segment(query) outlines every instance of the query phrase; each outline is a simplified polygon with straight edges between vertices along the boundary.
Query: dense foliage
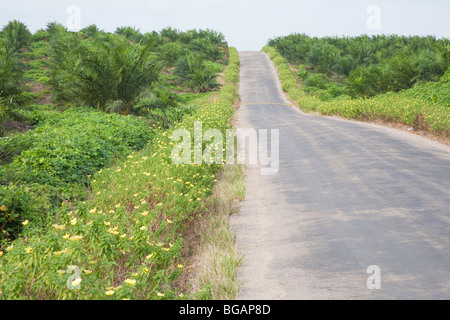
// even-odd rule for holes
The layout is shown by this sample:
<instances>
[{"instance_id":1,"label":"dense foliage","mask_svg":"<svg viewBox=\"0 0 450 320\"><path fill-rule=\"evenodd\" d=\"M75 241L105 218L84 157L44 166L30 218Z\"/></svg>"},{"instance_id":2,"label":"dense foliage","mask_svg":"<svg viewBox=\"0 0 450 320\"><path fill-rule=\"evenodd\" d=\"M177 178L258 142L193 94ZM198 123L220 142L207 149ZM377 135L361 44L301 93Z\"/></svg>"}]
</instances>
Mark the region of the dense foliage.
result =
<instances>
[{"instance_id":1,"label":"dense foliage","mask_svg":"<svg viewBox=\"0 0 450 320\"><path fill-rule=\"evenodd\" d=\"M50 206L57 206L62 200L84 199L85 187L89 185L88 177L114 160L144 147L152 137L152 131L144 120L138 118L121 116L113 114L105 114L87 109L74 108L63 112L48 112L44 115L40 111L30 112L29 117L35 119L40 117L44 119L34 130L22 135L16 135L0 140L0 146L3 152L9 152L10 162L0 167L0 179L4 185L0 185L1 201L9 210L0 212L0 225L4 231L0 236L0 239L18 235L21 228L21 222L28 219L37 222L43 222L47 217ZM33 206L27 199L36 195L42 195L46 200L46 206ZM29 193L25 198L21 193ZM41 194L45 189L45 195Z\"/></svg>"},{"instance_id":2,"label":"dense foliage","mask_svg":"<svg viewBox=\"0 0 450 320\"><path fill-rule=\"evenodd\" d=\"M323 74L334 79L338 82L347 84L346 93L354 97L370 97L381 93L411 88L416 84L432 81L438 81L450 66L450 40L431 37L386 35L349 37L311 37L304 34L290 34L292 35L272 39L268 42L269 46L276 48L290 64L305 65L307 73L302 67L301 77L305 79L315 76L307 74L310 72ZM321 81L321 85L326 85Z\"/></svg>"},{"instance_id":3,"label":"dense foliage","mask_svg":"<svg viewBox=\"0 0 450 320\"><path fill-rule=\"evenodd\" d=\"M225 102L214 104L206 103L167 130L162 127L155 127L154 143L147 145L143 150L126 154L126 159L112 167L101 169L91 177L92 198L84 202L66 202L61 206L45 231L34 228L35 220L30 219L22 222L23 236L0 251L0 299L183 299L182 292L177 291L174 282L184 270L182 255L185 242L183 232L190 221L204 209L204 199L209 196L221 164L201 165L175 165L170 157L174 144L170 134L177 129L184 129L193 134L195 121L202 121L203 130L218 129L223 133L229 128L235 108L231 104L237 97L236 83L227 83L225 87L234 86L234 97L229 96L231 89L226 89L220 92L218 100ZM237 50L232 49L229 67L234 72L226 71L227 78L235 80L239 69ZM118 119L133 119L133 117L94 113L100 123L107 117ZM49 120L43 126L59 123L69 125L70 121L57 117ZM86 111L70 109L68 113ZM10 211L6 204L3 209ZM19 198L24 193L17 192ZM33 205L40 205L31 200Z\"/></svg>"},{"instance_id":4,"label":"dense foliage","mask_svg":"<svg viewBox=\"0 0 450 320\"><path fill-rule=\"evenodd\" d=\"M24 67L20 60L23 58L23 51L29 46L31 39L31 34L24 24L16 20L15 20L8 23L0 32L0 124L7 119L9 109L16 106L23 101L22 93L24 89L24 84L23 77ZM0 136L2 130L0 126Z\"/></svg>"},{"instance_id":5,"label":"dense foliage","mask_svg":"<svg viewBox=\"0 0 450 320\"><path fill-rule=\"evenodd\" d=\"M144 34L132 27L119 27L114 34L104 32L94 25L89 26L78 32L70 32L59 23L52 22L32 35L24 24L16 20L7 24L0 33L0 137L4 134L2 122L12 128L24 127L28 130L36 128L24 134L7 131L8 137L0 138L0 202L9 210L0 212L2 231L0 238L8 240L19 235L22 220L34 218L43 221L53 214L62 201L72 201L83 198L89 185L88 176L121 157L143 147L151 140L152 130L149 125L168 127L194 112L196 108L190 104L190 93L205 93L218 88L217 78L228 60L227 45L222 34L209 30L191 30L184 32L171 28ZM174 67L178 61L189 61L188 68L179 76ZM115 116L114 114L141 116L144 118Z\"/></svg>"},{"instance_id":6,"label":"dense foliage","mask_svg":"<svg viewBox=\"0 0 450 320\"><path fill-rule=\"evenodd\" d=\"M24 24L15 20L6 25L0 33L0 123L8 119L17 120L16 108L32 103L44 104L52 103L63 108L83 106L93 107L102 111L151 116L160 122L172 108L180 107L186 99L181 98L180 92L202 93L209 92L218 88L217 78L228 61L228 47L222 34L212 30L189 30L185 32L170 28L144 33L132 27L118 27L115 33L106 33L95 25L88 26L79 32L70 32L59 23L52 22L32 35Z\"/></svg>"}]
</instances>

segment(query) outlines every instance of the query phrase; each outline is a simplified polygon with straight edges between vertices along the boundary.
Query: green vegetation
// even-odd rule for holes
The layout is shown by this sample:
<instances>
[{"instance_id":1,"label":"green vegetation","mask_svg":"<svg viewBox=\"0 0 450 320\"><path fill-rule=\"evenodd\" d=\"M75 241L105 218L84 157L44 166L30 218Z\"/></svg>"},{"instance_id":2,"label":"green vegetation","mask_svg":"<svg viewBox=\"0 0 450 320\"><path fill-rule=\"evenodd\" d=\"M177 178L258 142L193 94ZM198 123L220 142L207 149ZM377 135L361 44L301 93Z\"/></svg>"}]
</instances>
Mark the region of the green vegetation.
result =
<instances>
[{"instance_id":1,"label":"green vegetation","mask_svg":"<svg viewBox=\"0 0 450 320\"><path fill-rule=\"evenodd\" d=\"M268 45L277 49L290 64L306 66L307 71L326 75L336 82L340 83L345 82L347 91L352 97L370 97L381 93L398 91L410 88L417 84L432 81L438 81L450 66L450 40L431 37L387 35L350 37L310 37L304 34L292 34L285 37L279 37L269 40ZM322 81L320 85L326 85ZM303 70L302 75L306 76Z\"/></svg>"},{"instance_id":2,"label":"green vegetation","mask_svg":"<svg viewBox=\"0 0 450 320\"><path fill-rule=\"evenodd\" d=\"M448 79L450 72L450 41L445 39L438 40L432 37L368 36L349 38L312 38L305 35L294 34L289 36L272 39L263 50L271 56L279 71L283 89L293 101L305 110L317 111L329 115L339 115L350 119L369 120L377 119L383 121L403 123L416 129L429 131L438 136L446 138L450 137L450 87Z\"/></svg>"},{"instance_id":3,"label":"green vegetation","mask_svg":"<svg viewBox=\"0 0 450 320\"><path fill-rule=\"evenodd\" d=\"M23 23L15 20L8 23L0 32L0 124L7 119L9 109L15 107L23 101L23 94L24 86L23 75L24 67L22 63L20 62L23 57L23 51L26 50L30 42L31 34ZM2 134L2 130L0 126L0 135Z\"/></svg>"},{"instance_id":4,"label":"green vegetation","mask_svg":"<svg viewBox=\"0 0 450 320\"><path fill-rule=\"evenodd\" d=\"M224 133L231 125L237 93L239 61L236 49L228 47L222 34L209 30L193 30L182 32L171 28L144 34L132 27L119 27L114 34L106 33L93 24L77 33L68 32L61 24L52 22L34 34L29 33L25 25L15 20L2 29L0 56L0 125L4 126L4 136L0 140L0 299L172 299L225 297L234 283L233 273L239 261L232 250L223 253L230 282L223 285L213 279L194 288L181 287L177 282L181 274L188 273L189 254L185 234L204 217L213 222L218 211L224 216L231 213L216 206L238 199L241 190L224 196L213 194L213 189L222 174L223 165L174 165L171 158L173 146L171 135L174 130L182 128L193 133L195 121L202 121L204 131L214 127ZM10 129L17 123L26 127L27 132L15 132ZM222 73L225 85L220 89L218 78ZM232 237L228 236L230 249L233 245ZM215 263L211 270L222 265Z\"/></svg>"},{"instance_id":5,"label":"green vegetation","mask_svg":"<svg viewBox=\"0 0 450 320\"><path fill-rule=\"evenodd\" d=\"M2 203L9 210L0 213L0 225L4 232L0 235L0 239L18 236L22 221L29 220L41 225L48 220L50 205L57 207L62 200L84 199L85 195L85 187L89 185L88 177L114 160L144 147L152 137L152 131L146 122L141 119L133 117L126 117L113 114L108 115L88 109L75 108L62 112L53 111L47 112L45 119L34 131L30 131L24 135L18 135L0 140L0 145L4 151L3 162L11 162L0 167L0 179L5 185L0 187ZM37 206L30 204L16 193L26 190L30 196L37 195L46 198L46 206ZM42 116L42 112L36 111L31 113L30 117L36 118Z\"/></svg>"},{"instance_id":6,"label":"green vegetation","mask_svg":"<svg viewBox=\"0 0 450 320\"><path fill-rule=\"evenodd\" d=\"M217 175L218 182L212 190L212 194L206 202L207 209L194 225L193 231L198 236L199 240L194 256L190 258L196 266L190 285L192 286L191 292L195 294L196 299L233 300L237 299L241 286L237 279L237 268L242 262L242 257L237 253L235 238L229 227L229 216L237 211L236 201L244 200L246 191L245 186L245 173L242 165L235 164L233 165L227 164L223 170ZM222 105L231 105L239 99L238 90L239 71L240 65L238 51L234 48L230 48L230 55L229 64L225 71L226 84L221 89L218 100Z\"/></svg>"}]
</instances>

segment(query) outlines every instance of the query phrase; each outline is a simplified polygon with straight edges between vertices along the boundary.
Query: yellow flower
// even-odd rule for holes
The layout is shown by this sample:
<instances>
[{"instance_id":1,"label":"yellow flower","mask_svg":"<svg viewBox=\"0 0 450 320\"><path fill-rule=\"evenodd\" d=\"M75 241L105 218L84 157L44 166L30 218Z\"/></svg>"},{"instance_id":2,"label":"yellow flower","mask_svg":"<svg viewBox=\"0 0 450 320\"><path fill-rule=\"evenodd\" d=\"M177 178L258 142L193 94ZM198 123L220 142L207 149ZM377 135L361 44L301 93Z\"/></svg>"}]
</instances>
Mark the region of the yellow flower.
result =
<instances>
[{"instance_id":1,"label":"yellow flower","mask_svg":"<svg viewBox=\"0 0 450 320\"><path fill-rule=\"evenodd\" d=\"M5 212L8 211L7 207L4 205L3 204L0 208L0 212L1 211Z\"/></svg>"},{"instance_id":2,"label":"yellow flower","mask_svg":"<svg viewBox=\"0 0 450 320\"><path fill-rule=\"evenodd\" d=\"M182 269L184 266L181 264L179 264L178 267L180 269Z\"/></svg>"},{"instance_id":3,"label":"yellow flower","mask_svg":"<svg viewBox=\"0 0 450 320\"><path fill-rule=\"evenodd\" d=\"M86 269L83 270L86 275L88 275L92 273L92 271L90 270L84 270Z\"/></svg>"},{"instance_id":4,"label":"yellow flower","mask_svg":"<svg viewBox=\"0 0 450 320\"><path fill-rule=\"evenodd\" d=\"M146 230L147 227L145 226L143 226L139 229L143 231Z\"/></svg>"},{"instance_id":5,"label":"yellow flower","mask_svg":"<svg viewBox=\"0 0 450 320\"><path fill-rule=\"evenodd\" d=\"M78 241L84 238L84 236L73 236L68 239L71 241Z\"/></svg>"},{"instance_id":6,"label":"yellow flower","mask_svg":"<svg viewBox=\"0 0 450 320\"><path fill-rule=\"evenodd\" d=\"M60 230L64 230L65 228L65 226L63 225L54 224L52 225L55 229Z\"/></svg>"},{"instance_id":7,"label":"yellow flower","mask_svg":"<svg viewBox=\"0 0 450 320\"><path fill-rule=\"evenodd\" d=\"M150 213L147 211L145 211L141 213L141 215L146 216Z\"/></svg>"},{"instance_id":8,"label":"yellow flower","mask_svg":"<svg viewBox=\"0 0 450 320\"><path fill-rule=\"evenodd\" d=\"M104 221L104 225L106 226L110 226L111 223L106 221Z\"/></svg>"},{"instance_id":9,"label":"yellow flower","mask_svg":"<svg viewBox=\"0 0 450 320\"><path fill-rule=\"evenodd\" d=\"M59 257L60 256L65 253L68 253L68 249L64 249L64 250L52 253L55 255Z\"/></svg>"},{"instance_id":10,"label":"yellow flower","mask_svg":"<svg viewBox=\"0 0 450 320\"><path fill-rule=\"evenodd\" d=\"M82 280L81 278L78 278L74 280L73 279L72 284L73 286L77 286L80 285L80 284Z\"/></svg>"},{"instance_id":11,"label":"yellow flower","mask_svg":"<svg viewBox=\"0 0 450 320\"><path fill-rule=\"evenodd\" d=\"M29 220L25 220L22 224L25 226L27 226L29 224Z\"/></svg>"},{"instance_id":12,"label":"yellow flower","mask_svg":"<svg viewBox=\"0 0 450 320\"><path fill-rule=\"evenodd\" d=\"M136 284L136 280L128 279L127 278L124 282L130 285L134 286Z\"/></svg>"},{"instance_id":13,"label":"yellow flower","mask_svg":"<svg viewBox=\"0 0 450 320\"><path fill-rule=\"evenodd\" d=\"M58 276L61 276L66 273L64 270L59 270L56 272L60 275Z\"/></svg>"},{"instance_id":14,"label":"yellow flower","mask_svg":"<svg viewBox=\"0 0 450 320\"><path fill-rule=\"evenodd\" d=\"M97 212L97 208L94 208L90 210L90 211L88 212L93 214Z\"/></svg>"},{"instance_id":15,"label":"yellow flower","mask_svg":"<svg viewBox=\"0 0 450 320\"><path fill-rule=\"evenodd\" d=\"M25 252L28 253L28 254L33 252L35 250L31 247L29 247L25 249Z\"/></svg>"},{"instance_id":16,"label":"yellow flower","mask_svg":"<svg viewBox=\"0 0 450 320\"><path fill-rule=\"evenodd\" d=\"M3 254L3 251L0 251L0 258Z\"/></svg>"},{"instance_id":17,"label":"yellow flower","mask_svg":"<svg viewBox=\"0 0 450 320\"><path fill-rule=\"evenodd\" d=\"M119 237L122 238L126 238L126 234L123 234Z\"/></svg>"},{"instance_id":18,"label":"yellow flower","mask_svg":"<svg viewBox=\"0 0 450 320\"><path fill-rule=\"evenodd\" d=\"M117 230L118 227L113 227L115 228L109 228L107 232L112 234L115 235L119 234L119 232Z\"/></svg>"},{"instance_id":19,"label":"yellow flower","mask_svg":"<svg viewBox=\"0 0 450 320\"><path fill-rule=\"evenodd\" d=\"M170 224L174 223L173 222L172 220L167 219L167 223Z\"/></svg>"},{"instance_id":20,"label":"yellow flower","mask_svg":"<svg viewBox=\"0 0 450 320\"><path fill-rule=\"evenodd\" d=\"M155 254L151 254L146 257L147 260L151 259L154 255Z\"/></svg>"},{"instance_id":21,"label":"yellow flower","mask_svg":"<svg viewBox=\"0 0 450 320\"><path fill-rule=\"evenodd\" d=\"M5 251L12 251L14 248L14 244L13 244L5 249L7 250Z\"/></svg>"},{"instance_id":22,"label":"yellow flower","mask_svg":"<svg viewBox=\"0 0 450 320\"><path fill-rule=\"evenodd\" d=\"M65 239L69 239L70 235L71 234L66 234L62 237Z\"/></svg>"},{"instance_id":23,"label":"yellow flower","mask_svg":"<svg viewBox=\"0 0 450 320\"><path fill-rule=\"evenodd\" d=\"M73 218L75 219L72 219L70 223L71 223L71 225L75 226L77 223L77 218Z\"/></svg>"},{"instance_id":24,"label":"yellow flower","mask_svg":"<svg viewBox=\"0 0 450 320\"><path fill-rule=\"evenodd\" d=\"M111 296L116 292L113 290L109 290L105 292L106 295Z\"/></svg>"},{"instance_id":25,"label":"yellow flower","mask_svg":"<svg viewBox=\"0 0 450 320\"><path fill-rule=\"evenodd\" d=\"M158 291L157 296L162 297L166 296L164 295L166 294L163 294L159 292Z\"/></svg>"},{"instance_id":26,"label":"yellow flower","mask_svg":"<svg viewBox=\"0 0 450 320\"><path fill-rule=\"evenodd\" d=\"M119 203L120 204L116 204L115 207L118 208L122 205Z\"/></svg>"}]
</instances>

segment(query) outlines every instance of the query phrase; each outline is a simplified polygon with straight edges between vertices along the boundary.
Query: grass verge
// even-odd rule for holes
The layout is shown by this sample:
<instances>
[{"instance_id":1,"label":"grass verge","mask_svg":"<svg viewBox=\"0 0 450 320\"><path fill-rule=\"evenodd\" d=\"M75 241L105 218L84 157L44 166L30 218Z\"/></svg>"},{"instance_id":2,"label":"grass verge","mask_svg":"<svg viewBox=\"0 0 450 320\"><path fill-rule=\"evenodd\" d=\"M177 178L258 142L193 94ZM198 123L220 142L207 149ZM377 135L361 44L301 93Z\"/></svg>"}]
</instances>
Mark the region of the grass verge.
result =
<instances>
[{"instance_id":1,"label":"grass verge","mask_svg":"<svg viewBox=\"0 0 450 320\"><path fill-rule=\"evenodd\" d=\"M244 200L245 196L244 174L243 165L227 165L218 177L218 181L213 190L213 194L207 201L207 210L204 215L193 224L195 232L192 236L196 245L195 252L190 258L192 268L188 281L191 291L197 299L230 300L235 300L240 290L240 284L237 280L237 268L242 264L242 258L236 248L235 235L229 230L229 216L239 210L239 202Z\"/></svg>"},{"instance_id":2,"label":"grass verge","mask_svg":"<svg viewBox=\"0 0 450 320\"><path fill-rule=\"evenodd\" d=\"M237 268L242 264L242 258L237 251L234 234L229 230L229 216L239 210L239 202L245 199L245 174L243 165L234 164L224 166L223 170L217 176L218 181L212 191L212 195L208 199L206 203L207 210L192 224L189 230L193 250L188 258L192 267L186 277L190 292L198 299L229 300L235 300L240 290L240 283L236 280ZM222 88L218 99L219 103L234 104L238 99L239 65L240 65L238 53L234 47L230 49L230 64L225 71L225 84Z\"/></svg>"}]
</instances>

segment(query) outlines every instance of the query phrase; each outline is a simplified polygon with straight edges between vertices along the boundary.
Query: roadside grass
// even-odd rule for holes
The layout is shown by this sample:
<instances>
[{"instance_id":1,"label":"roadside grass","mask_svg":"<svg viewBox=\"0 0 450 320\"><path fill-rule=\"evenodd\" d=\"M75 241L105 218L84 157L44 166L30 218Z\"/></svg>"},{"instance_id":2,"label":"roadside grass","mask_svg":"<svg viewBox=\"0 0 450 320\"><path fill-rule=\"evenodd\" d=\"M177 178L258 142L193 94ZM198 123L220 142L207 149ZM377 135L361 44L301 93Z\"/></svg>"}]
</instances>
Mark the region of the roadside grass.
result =
<instances>
[{"instance_id":1,"label":"roadside grass","mask_svg":"<svg viewBox=\"0 0 450 320\"><path fill-rule=\"evenodd\" d=\"M187 284L192 295L199 300L211 299L216 300L235 300L241 288L241 284L237 280L237 269L241 265L243 257L238 253L234 234L229 227L229 216L239 211L239 203L245 199L246 190L245 183L245 171L243 165L235 164L226 164L217 176L217 182L212 190L212 194L206 201L206 210L190 227L191 237L195 245L194 251L188 258L192 267L187 276ZM236 48L230 48L230 63L225 72L225 84L218 95L214 95L213 100L230 105L235 104L239 97L238 93L239 71L240 62Z\"/></svg>"},{"instance_id":2,"label":"roadside grass","mask_svg":"<svg viewBox=\"0 0 450 320\"><path fill-rule=\"evenodd\" d=\"M275 48L267 46L262 49L268 54L278 70L279 76L283 91L287 93L289 99L306 112L319 112L324 115L335 115L343 117L347 119L353 119L363 121L380 121L383 123L396 123L408 126L415 132L423 132L428 133L447 144L450 140L450 110L447 105L437 103L421 98L415 98L409 93L419 89L414 88L397 93L390 92L378 95L372 98L362 99L364 98L353 99L345 95L329 100L323 100L317 94L305 92L293 73L285 58L280 55ZM442 85L447 85L447 83L442 82ZM425 86L422 90L426 90Z\"/></svg>"},{"instance_id":3,"label":"roadside grass","mask_svg":"<svg viewBox=\"0 0 450 320\"><path fill-rule=\"evenodd\" d=\"M235 300L241 288L241 284L237 279L237 268L241 265L243 257L237 252L235 235L229 229L229 216L239 211L239 202L244 200L245 196L244 171L242 165L234 165L226 165L224 169L218 176L218 182L213 189L213 194L207 201L206 205L208 209L196 224L196 234L198 238L198 242L195 254L190 258L192 267L189 283L191 292L199 299L226 300Z\"/></svg>"}]
</instances>

